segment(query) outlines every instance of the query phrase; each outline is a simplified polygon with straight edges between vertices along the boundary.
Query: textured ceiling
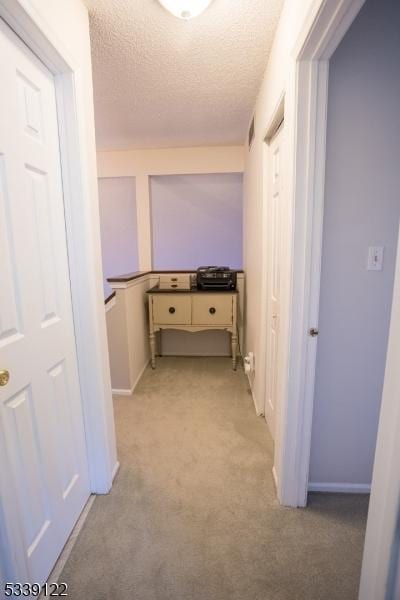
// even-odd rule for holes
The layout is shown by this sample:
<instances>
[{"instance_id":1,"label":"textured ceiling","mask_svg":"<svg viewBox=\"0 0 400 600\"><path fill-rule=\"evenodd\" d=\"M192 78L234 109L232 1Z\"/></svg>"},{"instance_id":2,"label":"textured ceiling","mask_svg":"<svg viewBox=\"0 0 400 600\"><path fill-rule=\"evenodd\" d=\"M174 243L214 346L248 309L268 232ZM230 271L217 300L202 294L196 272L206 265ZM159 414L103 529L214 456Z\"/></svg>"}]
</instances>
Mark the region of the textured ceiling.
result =
<instances>
[{"instance_id":1,"label":"textured ceiling","mask_svg":"<svg viewBox=\"0 0 400 600\"><path fill-rule=\"evenodd\" d=\"M97 145L99 149L117 149L155 147L217 145L243 143L272 42L283 0L215 0L201 16L189 21L183 21L172 16L161 7L157 0L84 0L89 10L90 16Z\"/></svg>"}]
</instances>

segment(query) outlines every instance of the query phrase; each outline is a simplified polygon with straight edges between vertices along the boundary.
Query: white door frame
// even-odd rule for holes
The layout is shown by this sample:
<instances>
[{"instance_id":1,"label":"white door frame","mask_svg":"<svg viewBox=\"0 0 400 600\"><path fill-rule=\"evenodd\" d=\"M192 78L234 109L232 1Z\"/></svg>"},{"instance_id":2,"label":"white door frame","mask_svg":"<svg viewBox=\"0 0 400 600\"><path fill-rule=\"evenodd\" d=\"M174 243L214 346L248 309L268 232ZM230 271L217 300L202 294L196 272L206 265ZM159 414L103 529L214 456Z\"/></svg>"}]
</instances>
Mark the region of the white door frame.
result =
<instances>
[{"instance_id":1,"label":"white door frame","mask_svg":"<svg viewBox=\"0 0 400 600\"><path fill-rule=\"evenodd\" d=\"M84 150L85 130L88 126L83 121L76 83L83 75L57 36L27 0L0 0L0 16L42 61L54 75L59 125L62 176L73 311L79 376L83 409L91 493L107 493L111 487L113 477L117 469L111 387L108 358L104 303L102 293L102 283L98 266L101 257L98 231L100 223L94 219L93 202L87 182L93 177Z\"/></svg>"},{"instance_id":2,"label":"white door frame","mask_svg":"<svg viewBox=\"0 0 400 600\"><path fill-rule=\"evenodd\" d=\"M286 352L285 381L282 386L281 408L278 421L280 440L276 447L275 470L278 474L277 492L280 503L289 506L305 506L307 501L314 391L315 366L317 339L309 336L309 328L318 326L319 308L325 168L325 143L327 123L329 60L366 0L315 0L295 45L291 60L292 87L287 90L287 100L285 108L285 121L294 135L287 141L289 147L285 153L293 166L292 172L288 174L289 203L292 207L291 226L292 237L289 241L288 265L290 281L287 297Z\"/></svg>"}]
</instances>

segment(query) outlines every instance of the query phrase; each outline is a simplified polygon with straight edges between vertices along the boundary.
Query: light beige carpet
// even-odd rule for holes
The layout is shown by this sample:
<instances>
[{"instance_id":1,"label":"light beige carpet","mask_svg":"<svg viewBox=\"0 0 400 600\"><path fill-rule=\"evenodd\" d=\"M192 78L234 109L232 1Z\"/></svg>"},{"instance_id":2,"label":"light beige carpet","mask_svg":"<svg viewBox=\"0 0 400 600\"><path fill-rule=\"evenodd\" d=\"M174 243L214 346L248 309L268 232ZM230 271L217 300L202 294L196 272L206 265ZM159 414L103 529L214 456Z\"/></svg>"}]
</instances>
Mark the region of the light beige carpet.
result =
<instances>
[{"instance_id":1,"label":"light beige carpet","mask_svg":"<svg viewBox=\"0 0 400 600\"><path fill-rule=\"evenodd\" d=\"M308 509L284 509L276 503L272 474L272 445L264 419L256 417L252 400L243 370L231 371L230 359L188 358L159 358L156 371L147 370L132 397L119 397L114 400L121 467L111 494L96 499L60 579L68 583L71 600L356 600L368 501L365 496L311 494Z\"/></svg>"}]
</instances>

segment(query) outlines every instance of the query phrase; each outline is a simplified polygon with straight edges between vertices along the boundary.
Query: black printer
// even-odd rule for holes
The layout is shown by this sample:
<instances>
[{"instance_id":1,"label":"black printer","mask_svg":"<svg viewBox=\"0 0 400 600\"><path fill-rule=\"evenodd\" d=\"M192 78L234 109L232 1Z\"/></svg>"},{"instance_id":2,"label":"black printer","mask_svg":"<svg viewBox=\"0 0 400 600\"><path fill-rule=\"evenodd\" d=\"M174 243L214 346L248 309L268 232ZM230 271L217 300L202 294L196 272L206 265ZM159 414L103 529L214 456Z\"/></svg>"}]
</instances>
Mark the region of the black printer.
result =
<instances>
[{"instance_id":1,"label":"black printer","mask_svg":"<svg viewBox=\"0 0 400 600\"><path fill-rule=\"evenodd\" d=\"M236 271L232 271L229 267L222 266L202 266L197 269L197 286L199 290L236 290L237 275Z\"/></svg>"}]
</instances>

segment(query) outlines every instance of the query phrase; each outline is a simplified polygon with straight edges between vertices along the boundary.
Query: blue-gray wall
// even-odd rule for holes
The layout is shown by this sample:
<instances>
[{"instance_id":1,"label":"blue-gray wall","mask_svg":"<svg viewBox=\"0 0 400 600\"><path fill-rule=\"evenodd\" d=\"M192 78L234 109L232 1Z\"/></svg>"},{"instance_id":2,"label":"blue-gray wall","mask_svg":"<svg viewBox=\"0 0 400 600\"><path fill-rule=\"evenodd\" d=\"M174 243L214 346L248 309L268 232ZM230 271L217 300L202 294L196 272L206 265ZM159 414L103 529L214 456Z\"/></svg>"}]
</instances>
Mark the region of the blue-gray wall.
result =
<instances>
[{"instance_id":1,"label":"blue-gray wall","mask_svg":"<svg viewBox=\"0 0 400 600\"><path fill-rule=\"evenodd\" d=\"M152 242L153 248L153 268L162 270L175 269L195 269L201 265L224 265L234 268L242 268L243 264L242 248L243 244L242 230L243 226L242 203L242 174L204 174L199 175L172 175L151 177Z\"/></svg>"},{"instance_id":2,"label":"blue-gray wall","mask_svg":"<svg viewBox=\"0 0 400 600\"><path fill-rule=\"evenodd\" d=\"M115 178L100 178L98 182L99 188L99 199L101 234L104 287L105 298L112 291L106 279L110 277L138 270L137 218L136 211L136 201L135 178L129 177L119 177Z\"/></svg>"},{"instance_id":3,"label":"blue-gray wall","mask_svg":"<svg viewBox=\"0 0 400 600\"><path fill-rule=\"evenodd\" d=\"M385 366L400 208L400 3L392 0L368 0L332 58L330 65L327 142L326 184L320 312L310 478L311 482L369 484L371 480ZM385 245L384 271L366 271L367 253L369 245Z\"/></svg>"}]
</instances>

